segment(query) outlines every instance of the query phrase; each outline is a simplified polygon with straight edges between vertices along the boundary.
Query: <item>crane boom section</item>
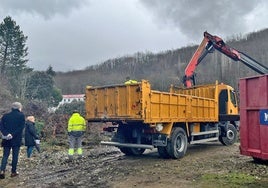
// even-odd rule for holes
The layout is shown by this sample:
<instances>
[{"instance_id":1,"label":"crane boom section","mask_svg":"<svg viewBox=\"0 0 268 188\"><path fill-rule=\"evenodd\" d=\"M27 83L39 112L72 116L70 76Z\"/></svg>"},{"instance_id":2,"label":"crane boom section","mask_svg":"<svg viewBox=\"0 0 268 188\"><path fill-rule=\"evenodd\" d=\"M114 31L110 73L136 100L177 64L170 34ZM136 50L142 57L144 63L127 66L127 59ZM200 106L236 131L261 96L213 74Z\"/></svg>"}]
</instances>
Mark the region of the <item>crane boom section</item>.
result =
<instances>
[{"instance_id":1,"label":"crane boom section","mask_svg":"<svg viewBox=\"0 0 268 188\"><path fill-rule=\"evenodd\" d=\"M220 37L211 35L207 32L204 32L204 37L201 43L195 52L193 56L187 66L185 70L185 75L183 79L183 82L186 87L190 87L195 84L195 74L194 72L199 63L200 63L209 52L213 52L214 49L222 53L235 61L239 61L253 70L260 74L267 74L268 72L268 68L255 60L242 52L239 51L225 44L225 43Z\"/></svg>"}]
</instances>

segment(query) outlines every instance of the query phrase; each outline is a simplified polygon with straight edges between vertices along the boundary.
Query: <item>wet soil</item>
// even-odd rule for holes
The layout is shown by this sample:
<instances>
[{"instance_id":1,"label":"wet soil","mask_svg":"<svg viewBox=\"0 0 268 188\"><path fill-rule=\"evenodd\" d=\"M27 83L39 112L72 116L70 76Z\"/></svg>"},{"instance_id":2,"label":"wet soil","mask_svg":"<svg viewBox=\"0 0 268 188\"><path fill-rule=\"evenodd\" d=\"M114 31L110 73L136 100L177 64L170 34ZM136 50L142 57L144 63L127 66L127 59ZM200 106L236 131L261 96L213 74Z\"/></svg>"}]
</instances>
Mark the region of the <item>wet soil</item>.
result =
<instances>
[{"instance_id":1,"label":"wet soil","mask_svg":"<svg viewBox=\"0 0 268 188\"><path fill-rule=\"evenodd\" d=\"M219 141L209 143L189 146L185 157L179 160L160 158L156 150L148 150L143 155L136 157L132 157L126 156L115 147L98 145L90 146L84 146L84 158L80 159L75 158L72 162L67 160L67 145L43 145L43 150L40 154L35 153L32 159L26 159L25 147L22 147L18 168L20 175L13 178L9 177L10 165L7 168L6 179L0 181L0 187L6 187L10 188L17 187L33 188L38 187L44 188L71 187L90 187L111 188L140 187L144 188L149 187L160 188L179 187L183 188L194 187L213 187L217 186L222 187L267 187L268 183L268 168L267 164L260 164L254 163L251 157L239 155L239 142L233 145L228 147L221 145Z\"/></svg>"}]
</instances>

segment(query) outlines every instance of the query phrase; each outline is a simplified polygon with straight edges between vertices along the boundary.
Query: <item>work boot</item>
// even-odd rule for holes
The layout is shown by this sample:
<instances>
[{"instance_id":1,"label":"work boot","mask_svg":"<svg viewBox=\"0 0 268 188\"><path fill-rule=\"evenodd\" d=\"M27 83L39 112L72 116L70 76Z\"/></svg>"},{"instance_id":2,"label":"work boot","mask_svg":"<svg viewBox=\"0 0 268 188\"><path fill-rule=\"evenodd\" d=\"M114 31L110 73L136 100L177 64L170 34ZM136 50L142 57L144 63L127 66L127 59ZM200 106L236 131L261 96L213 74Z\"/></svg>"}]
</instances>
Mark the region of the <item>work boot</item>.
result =
<instances>
[{"instance_id":1,"label":"work boot","mask_svg":"<svg viewBox=\"0 0 268 188\"><path fill-rule=\"evenodd\" d=\"M72 162L74 158L73 155L68 155L68 159L67 160L68 162Z\"/></svg>"},{"instance_id":2,"label":"work boot","mask_svg":"<svg viewBox=\"0 0 268 188\"><path fill-rule=\"evenodd\" d=\"M5 179L5 173L6 172L2 171L0 173L0 179Z\"/></svg>"},{"instance_id":3,"label":"work boot","mask_svg":"<svg viewBox=\"0 0 268 188\"><path fill-rule=\"evenodd\" d=\"M12 172L10 177L15 177L19 175L19 173L18 172L14 172L13 174Z\"/></svg>"}]
</instances>

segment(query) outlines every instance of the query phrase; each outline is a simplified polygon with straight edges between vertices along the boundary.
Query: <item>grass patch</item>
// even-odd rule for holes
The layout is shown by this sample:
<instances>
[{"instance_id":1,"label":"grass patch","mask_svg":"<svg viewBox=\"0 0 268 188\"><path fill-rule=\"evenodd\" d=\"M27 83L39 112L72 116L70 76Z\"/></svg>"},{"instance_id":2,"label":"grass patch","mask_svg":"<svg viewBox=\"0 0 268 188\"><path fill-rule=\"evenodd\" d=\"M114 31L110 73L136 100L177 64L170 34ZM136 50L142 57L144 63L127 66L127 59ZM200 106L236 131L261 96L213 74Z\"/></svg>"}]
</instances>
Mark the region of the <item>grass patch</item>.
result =
<instances>
[{"instance_id":1,"label":"grass patch","mask_svg":"<svg viewBox=\"0 0 268 188\"><path fill-rule=\"evenodd\" d=\"M200 179L196 182L198 186L198 187L215 188L213 187L221 188L225 188L229 187L236 188L252 188L257 186L258 187L267 187L267 178L266 180L262 180L260 177L254 176L248 174L238 173L230 173L226 174L208 174L202 175Z\"/></svg>"}]
</instances>

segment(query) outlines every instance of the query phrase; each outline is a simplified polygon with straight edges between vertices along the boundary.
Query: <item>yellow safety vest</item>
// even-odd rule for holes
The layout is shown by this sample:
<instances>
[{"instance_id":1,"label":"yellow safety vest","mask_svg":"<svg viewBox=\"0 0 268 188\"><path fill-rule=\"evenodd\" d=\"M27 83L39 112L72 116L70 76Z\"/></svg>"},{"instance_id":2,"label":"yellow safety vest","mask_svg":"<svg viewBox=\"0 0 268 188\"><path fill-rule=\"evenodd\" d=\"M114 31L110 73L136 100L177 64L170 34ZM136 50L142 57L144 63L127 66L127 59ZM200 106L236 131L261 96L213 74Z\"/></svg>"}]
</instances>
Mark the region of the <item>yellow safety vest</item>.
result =
<instances>
[{"instance_id":1,"label":"yellow safety vest","mask_svg":"<svg viewBox=\"0 0 268 188\"><path fill-rule=\"evenodd\" d=\"M78 113L73 113L68 122L68 132L75 131L85 131L86 129L86 122L84 118Z\"/></svg>"},{"instance_id":2,"label":"yellow safety vest","mask_svg":"<svg viewBox=\"0 0 268 188\"><path fill-rule=\"evenodd\" d=\"M129 80L124 83L126 84L130 84L139 83L135 80Z\"/></svg>"}]
</instances>

